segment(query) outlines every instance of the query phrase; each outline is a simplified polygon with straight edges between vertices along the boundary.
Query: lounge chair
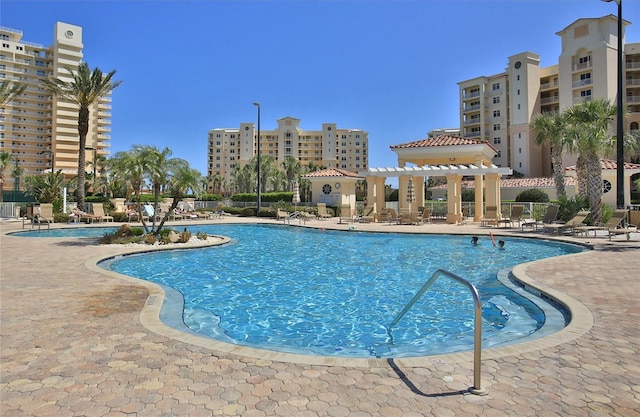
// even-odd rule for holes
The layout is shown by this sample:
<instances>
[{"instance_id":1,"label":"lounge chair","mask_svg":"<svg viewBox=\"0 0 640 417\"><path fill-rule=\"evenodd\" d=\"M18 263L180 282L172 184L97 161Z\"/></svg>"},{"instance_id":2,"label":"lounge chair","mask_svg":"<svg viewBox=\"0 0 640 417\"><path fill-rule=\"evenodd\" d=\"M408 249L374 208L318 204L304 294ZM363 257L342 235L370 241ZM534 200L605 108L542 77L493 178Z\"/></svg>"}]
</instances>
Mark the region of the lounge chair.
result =
<instances>
[{"instance_id":1,"label":"lounge chair","mask_svg":"<svg viewBox=\"0 0 640 417\"><path fill-rule=\"evenodd\" d=\"M93 203L92 206L93 216L94 220L98 220L100 222L109 221L113 222L114 218L110 215L106 215L104 209L104 205L101 203Z\"/></svg>"},{"instance_id":2,"label":"lounge chair","mask_svg":"<svg viewBox=\"0 0 640 417\"><path fill-rule=\"evenodd\" d=\"M395 209L391 208L386 208L381 211L379 218L380 221L386 221L389 223L397 223L398 221L398 217L396 212Z\"/></svg>"},{"instance_id":3,"label":"lounge chair","mask_svg":"<svg viewBox=\"0 0 640 417\"><path fill-rule=\"evenodd\" d=\"M498 224L501 224L510 225L510 227L513 227L516 221L520 227L521 220L524 210L524 205L513 205L511 208L511 213L509 217L505 218L499 220Z\"/></svg>"},{"instance_id":4,"label":"lounge chair","mask_svg":"<svg viewBox=\"0 0 640 417\"><path fill-rule=\"evenodd\" d=\"M50 228L50 224L54 222L53 208L53 204L48 203L44 203L36 207L34 207L32 212L27 214L23 219L23 228L25 224L25 220L30 220L31 225L32 229L35 224L37 224L39 229L43 223L47 224L47 228Z\"/></svg>"},{"instance_id":5,"label":"lounge chair","mask_svg":"<svg viewBox=\"0 0 640 417\"><path fill-rule=\"evenodd\" d=\"M590 212L586 210L578 212L574 217L565 223L556 223L544 224L543 227L544 230L554 230L556 233L558 236L561 230L571 230L573 234L573 229L585 226L584 221L588 216Z\"/></svg>"},{"instance_id":6,"label":"lounge chair","mask_svg":"<svg viewBox=\"0 0 640 417\"><path fill-rule=\"evenodd\" d=\"M431 217L432 209L430 208L424 208L417 221L417 224L431 223Z\"/></svg>"},{"instance_id":7,"label":"lounge chair","mask_svg":"<svg viewBox=\"0 0 640 417\"><path fill-rule=\"evenodd\" d=\"M490 225L497 226L499 221L497 213L498 211L497 207L493 206L487 206L485 210L485 214L482 220L481 221L481 226L485 226Z\"/></svg>"},{"instance_id":8,"label":"lounge chair","mask_svg":"<svg viewBox=\"0 0 640 417\"><path fill-rule=\"evenodd\" d=\"M603 225L603 229L607 230L609 240L611 240L612 236L623 234L625 234L628 240L630 240L630 233L638 231L637 225L624 225L628 214L628 210L620 210L615 210L611 218Z\"/></svg>"},{"instance_id":9,"label":"lounge chair","mask_svg":"<svg viewBox=\"0 0 640 417\"><path fill-rule=\"evenodd\" d=\"M289 217L289 213L281 209L278 209L276 215L276 220L281 220L285 219Z\"/></svg>"},{"instance_id":10,"label":"lounge chair","mask_svg":"<svg viewBox=\"0 0 640 417\"><path fill-rule=\"evenodd\" d=\"M612 236L622 235L627 235L627 240L631 239L630 234L638 232L638 225L628 225L625 227L624 223L629 213L629 210L615 210L609 220L603 226L589 226L577 228L576 233L585 232L587 235L591 229L596 233L597 230L606 230L610 241Z\"/></svg>"},{"instance_id":11,"label":"lounge chair","mask_svg":"<svg viewBox=\"0 0 640 417\"><path fill-rule=\"evenodd\" d=\"M556 221L559 209L559 205L549 205L542 220L543 221L531 220L526 220L521 223L521 227L523 232L525 227L531 227L533 231L537 231L538 227L542 227L547 224L552 224Z\"/></svg>"},{"instance_id":12,"label":"lounge chair","mask_svg":"<svg viewBox=\"0 0 640 417\"><path fill-rule=\"evenodd\" d=\"M351 206L349 205L342 205L340 209L340 214L339 223L347 223L354 222L354 217L351 212Z\"/></svg>"},{"instance_id":13,"label":"lounge chair","mask_svg":"<svg viewBox=\"0 0 640 417\"><path fill-rule=\"evenodd\" d=\"M317 203L317 211L318 213L317 218L321 220L333 217L332 215L327 212L326 203Z\"/></svg>"},{"instance_id":14,"label":"lounge chair","mask_svg":"<svg viewBox=\"0 0 640 417\"><path fill-rule=\"evenodd\" d=\"M372 207L368 207L364 212L362 216L360 216L359 220L360 222L371 223L375 222L377 220L377 216L374 212L374 208Z\"/></svg>"}]
</instances>

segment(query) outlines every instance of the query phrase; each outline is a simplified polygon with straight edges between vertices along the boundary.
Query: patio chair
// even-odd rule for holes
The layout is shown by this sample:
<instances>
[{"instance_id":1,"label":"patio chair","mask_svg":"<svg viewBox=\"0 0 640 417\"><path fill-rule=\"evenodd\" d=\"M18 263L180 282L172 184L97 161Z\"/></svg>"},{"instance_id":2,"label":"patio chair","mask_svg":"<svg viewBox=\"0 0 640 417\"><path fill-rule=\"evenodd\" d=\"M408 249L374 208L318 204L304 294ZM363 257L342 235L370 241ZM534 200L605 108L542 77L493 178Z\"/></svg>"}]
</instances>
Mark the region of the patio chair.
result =
<instances>
[{"instance_id":1,"label":"patio chair","mask_svg":"<svg viewBox=\"0 0 640 417\"><path fill-rule=\"evenodd\" d=\"M625 234L628 240L630 240L630 233L639 231L637 230L638 225L624 225L628 214L628 210L624 210L615 210L611 218L604 224L603 228L607 231L609 240L611 240L612 236L623 234Z\"/></svg>"},{"instance_id":2,"label":"patio chair","mask_svg":"<svg viewBox=\"0 0 640 417\"><path fill-rule=\"evenodd\" d=\"M543 230L555 230L557 236L561 230L571 230L573 234L573 229L580 227L585 226L584 221L590 213L588 210L582 210L577 213L574 217L565 223L552 223L543 225Z\"/></svg>"},{"instance_id":3,"label":"patio chair","mask_svg":"<svg viewBox=\"0 0 640 417\"><path fill-rule=\"evenodd\" d=\"M109 221L113 222L114 218L110 215L106 215L104 209L104 205L101 203L93 203L92 205L93 217L94 219L99 221L100 222Z\"/></svg>"},{"instance_id":4,"label":"patio chair","mask_svg":"<svg viewBox=\"0 0 640 417\"><path fill-rule=\"evenodd\" d=\"M364 210L363 214L359 219L360 222L371 223L375 222L377 220L377 216L374 212L374 208L372 207L368 207L368 208Z\"/></svg>"},{"instance_id":5,"label":"patio chair","mask_svg":"<svg viewBox=\"0 0 640 417\"><path fill-rule=\"evenodd\" d=\"M31 213L27 213L23 219L23 229L25 224L25 220L30 220L31 225L32 229L37 223L39 229L42 223L47 224L47 228L50 228L50 224L54 222L53 208L53 204L48 203L44 203L39 205L38 207L33 207Z\"/></svg>"},{"instance_id":6,"label":"patio chair","mask_svg":"<svg viewBox=\"0 0 640 417\"><path fill-rule=\"evenodd\" d=\"M430 208L424 208L422 211L421 215L419 218L417 223L421 225L425 223L431 223L431 217L432 209Z\"/></svg>"},{"instance_id":7,"label":"patio chair","mask_svg":"<svg viewBox=\"0 0 640 417\"><path fill-rule=\"evenodd\" d=\"M289 217L289 213L281 209L278 209L276 215L276 220L281 220L285 219Z\"/></svg>"},{"instance_id":8,"label":"patio chair","mask_svg":"<svg viewBox=\"0 0 640 417\"><path fill-rule=\"evenodd\" d=\"M499 225L498 224L498 217L497 213L498 211L497 207L493 206L487 206L485 210L485 215L484 215L482 220L481 221L481 226L486 226L491 224L495 226Z\"/></svg>"},{"instance_id":9,"label":"patio chair","mask_svg":"<svg viewBox=\"0 0 640 417\"><path fill-rule=\"evenodd\" d=\"M537 231L538 227L542 227L547 224L552 224L556 221L559 209L559 205L549 205L541 222L534 219L532 220L526 220L521 223L521 228L523 232L525 227L531 227L533 231Z\"/></svg>"},{"instance_id":10,"label":"patio chair","mask_svg":"<svg viewBox=\"0 0 640 417\"><path fill-rule=\"evenodd\" d=\"M524 210L524 205L513 205L511 209L511 213L509 217L499 220L499 224L501 224L510 225L510 227L514 227L513 226L516 221L520 227L521 220Z\"/></svg>"},{"instance_id":11,"label":"patio chair","mask_svg":"<svg viewBox=\"0 0 640 417\"><path fill-rule=\"evenodd\" d=\"M351 212L351 206L349 205L341 205L340 210L339 224L340 223L349 223L354 221L354 217Z\"/></svg>"},{"instance_id":12,"label":"patio chair","mask_svg":"<svg viewBox=\"0 0 640 417\"><path fill-rule=\"evenodd\" d=\"M389 223L397 223L398 221L398 217L396 212L395 209L391 208L386 208L381 211L379 218L380 221L385 221L385 220Z\"/></svg>"},{"instance_id":13,"label":"patio chair","mask_svg":"<svg viewBox=\"0 0 640 417\"><path fill-rule=\"evenodd\" d=\"M317 218L321 220L333 217L332 215L327 212L326 203L317 203L317 211L318 213Z\"/></svg>"}]
</instances>

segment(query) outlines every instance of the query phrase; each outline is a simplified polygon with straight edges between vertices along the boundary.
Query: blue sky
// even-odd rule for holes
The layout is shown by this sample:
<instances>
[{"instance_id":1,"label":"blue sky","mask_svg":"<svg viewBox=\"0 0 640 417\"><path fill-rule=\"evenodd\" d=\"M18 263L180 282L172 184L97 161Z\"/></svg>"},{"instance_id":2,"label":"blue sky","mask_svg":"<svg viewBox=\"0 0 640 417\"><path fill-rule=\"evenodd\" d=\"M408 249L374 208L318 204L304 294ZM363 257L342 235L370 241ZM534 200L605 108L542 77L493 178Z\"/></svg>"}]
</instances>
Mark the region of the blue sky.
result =
<instances>
[{"instance_id":1,"label":"blue sky","mask_svg":"<svg viewBox=\"0 0 640 417\"><path fill-rule=\"evenodd\" d=\"M360 0L290 1L208 0L104 1L94 0L0 0L0 25L24 31L23 40L50 45L56 20L82 26L85 58L91 68L98 67L105 72L117 70L115 79L125 81L113 94L111 154L138 143L171 148L173 156L187 159L193 167L206 174L207 131L216 127L238 127L241 122L255 122L258 116L252 102L260 101L262 129L275 129L277 119L287 116L299 118L302 129L319 130L323 122L335 122L339 127L365 129L369 134L370 167L396 166L395 155L388 146L420 139L431 129L459 126L458 82L478 76L504 72L508 56L525 51L539 53L544 67L555 64L560 53L560 38L555 34L579 18L617 14L617 5L596 0L452 0L374 1ZM623 0L623 18L633 23L626 29L626 42L640 42L640 0Z\"/></svg>"}]
</instances>

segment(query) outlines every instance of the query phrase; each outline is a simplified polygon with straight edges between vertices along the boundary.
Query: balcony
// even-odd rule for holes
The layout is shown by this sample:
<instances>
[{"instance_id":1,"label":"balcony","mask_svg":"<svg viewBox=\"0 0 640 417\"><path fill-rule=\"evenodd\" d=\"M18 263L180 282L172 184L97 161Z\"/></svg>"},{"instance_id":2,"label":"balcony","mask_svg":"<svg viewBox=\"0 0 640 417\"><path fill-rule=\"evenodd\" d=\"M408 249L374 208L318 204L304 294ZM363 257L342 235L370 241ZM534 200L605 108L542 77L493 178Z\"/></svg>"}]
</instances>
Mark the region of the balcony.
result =
<instances>
[{"instance_id":1,"label":"balcony","mask_svg":"<svg viewBox=\"0 0 640 417\"><path fill-rule=\"evenodd\" d=\"M559 96L552 96L550 97L545 97L541 98L541 104L544 105L559 102Z\"/></svg>"},{"instance_id":2,"label":"balcony","mask_svg":"<svg viewBox=\"0 0 640 417\"><path fill-rule=\"evenodd\" d=\"M478 97L480 97L480 93L479 91L475 91L477 92L463 93L463 99L468 99Z\"/></svg>"},{"instance_id":3,"label":"balcony","mask_svg":"<svg viewBox=\"0 0 640 417\"><path fill-rule=\"evenodd\" d=\"M557 81L555 81L551 83L544 83L540 85L540 89L543 90L547 89L556 88L559 86L559 82Z\"/></svg>"},{"instance_id":4,"label":"balcony","mask_svg":"<svg viewBox=\"0 0 640 417\"><path fill-rule=\"evenodd\" d=\"M592 62L590 61L586 62L580 63L574 63L572 66L572 71L577 71L587 69L592 67Z\"/></svg>"},{"instance_id":5,"label":"balcony","mask_svg":"<svg viewBox=\"0 0 640 417\"><path fill-rule=\"evenodd\" d=\"M628 69L640 69L640 61L635 61L631 62L626 62L625 68Z\"/></svg>"},{"instance_id":6,"label":"balcony","mask_svg":"<svg viewBox=\"0 0 640 417\"><path fill-rule=\"evenodd\" d=\"M476 105L466 106L465 106L464 110L463 108L463 112L467 112L477 110L479 110L481 106L479 105L481 104L474 104Z\"/></svg>"},{"instance_id":7,"label":"balcony","mask_svg":"<svg viewBox=\"0 0 640 417\"><path fill-rule=\"evenodd\" d=\"M573 81L572 86L574 88L580 87L588 85L592 85L592 80L590 79L581 79L583 80L579 80Z\"/></svg>"},{"instance_id":8,"label":"balcony","mask_svg":"<svg viewBox=\"0 0 640 417\"><path fill-rule=\"evenodd\" d=\"M472 119L464 121L464 126L474 125L476 124L480 124L481 122L480 118L475 118L473 119Z\"/></svg>"}]
</instances>

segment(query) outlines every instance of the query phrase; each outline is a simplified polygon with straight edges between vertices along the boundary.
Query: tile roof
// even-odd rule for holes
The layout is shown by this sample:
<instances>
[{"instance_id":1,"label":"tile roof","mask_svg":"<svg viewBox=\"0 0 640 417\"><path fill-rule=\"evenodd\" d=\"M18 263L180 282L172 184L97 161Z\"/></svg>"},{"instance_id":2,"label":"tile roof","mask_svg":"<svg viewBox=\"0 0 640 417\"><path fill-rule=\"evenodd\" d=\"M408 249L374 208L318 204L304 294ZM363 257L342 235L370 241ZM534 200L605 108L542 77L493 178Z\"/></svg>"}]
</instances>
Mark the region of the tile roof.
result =
<instances>
[{"instance_id":1,"label":"tile roof","mask_svg":"<svg viewBox=\"0 0 640 417\"><path fill-rule=\"evenodd\" d=\"M605 159L601 159L601 168L604 170L617 170L617 163L615 160ZM633 170L635 169L640 170L640 164L636 164L628 162L624 162L624 170ZM576 171L576 167L575 165L569 166L564 169L567 171Z\"/></svg>"},{"instance_id":2,"label":"tile roof","mask_svg":"<svg viewBox=\"0 0 640 417\"><path fill-rule=\"evenodd\" d=\"M316 171L312 172L301 176L301 177L306 178L329 177L348 177L352 178L365 179L356 173L349 171L341 169L335 168L329 168L324 170Z\"/></svg>"},{"instance_id":3,"label":"tile roof","mask_svg":"<svg viewBox=\"0 0 640 417\"><path fill-rule=\"evenodd\" d=\"M416 141L390 146L391 149L408 148L434 147L443 146L477 145L478 144L489 144L488 142L456 136L443 135L430 138L421 139Z\"/></svg>"},{"instance_id":4,"label":"tile roof","mask_svg":"<svg viewBox=\"0 0 640 417\"><path fill-rule=\"evenodd\" d=\"M500 188L551 188L555 187L555 182L552 177L537 177L535 178L518 178L500 179ZM565 186L571 187L576 185L575 177L564 177ZM475 180L463 180L461 186L463 188L474 188L475 184ZM442 184L440 185L428 188L437 189L446 188L447 184Z\"/></svg>"}]
</instances>

